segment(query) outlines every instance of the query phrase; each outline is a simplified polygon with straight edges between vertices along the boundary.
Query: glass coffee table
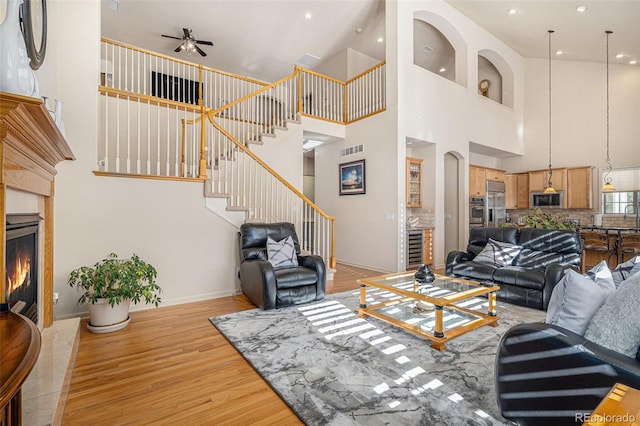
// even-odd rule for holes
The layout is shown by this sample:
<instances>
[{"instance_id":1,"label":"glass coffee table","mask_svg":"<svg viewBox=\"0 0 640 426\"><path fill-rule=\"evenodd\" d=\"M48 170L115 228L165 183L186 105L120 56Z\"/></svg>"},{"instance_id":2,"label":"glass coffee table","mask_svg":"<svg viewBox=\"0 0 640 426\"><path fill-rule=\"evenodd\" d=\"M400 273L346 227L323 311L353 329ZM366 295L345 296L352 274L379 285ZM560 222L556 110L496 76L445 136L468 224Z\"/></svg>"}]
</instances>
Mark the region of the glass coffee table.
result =
<instances>
[{"instance_id":1,"label":"glass coffee table","mask_svg":"<svg viewBox=\"0 0 640 426\"><path fill-rule=\"evenodd\" d=\"M359 316L372 316L393 325L415 333L430 340L434 349L443 350L447 341L485 325L496 327L499 319L496 314L496 292L500 287L491 283L483 283L435 274L435 281L427 284L418 284L414 279L414 271L401 273L391 274L357 280L360 286L360 303L357 310ZM488 308L486 312L478 309L482 303L472 299L488 293ZM371 298L373 291L384 300L367 306L367 297Z\"/></svg>"}]
</instances>

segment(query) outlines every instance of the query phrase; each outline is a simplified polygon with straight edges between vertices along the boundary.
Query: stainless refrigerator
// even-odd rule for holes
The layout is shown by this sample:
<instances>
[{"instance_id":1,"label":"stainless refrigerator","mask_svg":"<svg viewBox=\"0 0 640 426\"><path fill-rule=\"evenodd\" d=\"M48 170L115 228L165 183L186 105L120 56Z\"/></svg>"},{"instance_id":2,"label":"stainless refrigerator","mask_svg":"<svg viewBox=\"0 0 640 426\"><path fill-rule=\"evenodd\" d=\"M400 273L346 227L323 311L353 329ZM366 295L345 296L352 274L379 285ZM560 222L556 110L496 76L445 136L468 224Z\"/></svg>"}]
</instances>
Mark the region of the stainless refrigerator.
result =
<instances>
[{"instance_id":1,"label":"stainless refrigerator","mask_svg":"<svg viewBox=\"0 0 640 426\"><path fill-rule=\"evenodd\" d=\"M505 190L505 186L504 182L490 181L486 181L486 191L485 214L485 226L490 228L497 227L506 222L506 211Z\"/></svg>"}]
</instances>

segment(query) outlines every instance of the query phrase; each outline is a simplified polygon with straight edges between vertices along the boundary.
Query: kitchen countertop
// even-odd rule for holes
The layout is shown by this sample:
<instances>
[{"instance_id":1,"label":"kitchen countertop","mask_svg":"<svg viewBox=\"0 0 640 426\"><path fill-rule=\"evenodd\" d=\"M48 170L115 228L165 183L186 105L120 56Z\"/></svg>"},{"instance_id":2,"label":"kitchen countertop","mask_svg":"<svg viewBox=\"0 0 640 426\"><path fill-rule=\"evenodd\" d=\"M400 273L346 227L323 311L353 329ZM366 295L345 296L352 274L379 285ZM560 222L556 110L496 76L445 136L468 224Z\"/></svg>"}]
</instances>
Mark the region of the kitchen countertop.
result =
<instances>
[{"instance_id":1,"label":"kitchen countertop","mask_svg":"<svg viewBox=\"0 0 640 426\"><path fill-rule=\"evenodd\" d=\"M622 227L602 226L586 226L578 228L581 230L592 230L613 231L622 232L620 231L625 231L640 232L640 228L634 227Z\"/></svg>"}]
</instances>

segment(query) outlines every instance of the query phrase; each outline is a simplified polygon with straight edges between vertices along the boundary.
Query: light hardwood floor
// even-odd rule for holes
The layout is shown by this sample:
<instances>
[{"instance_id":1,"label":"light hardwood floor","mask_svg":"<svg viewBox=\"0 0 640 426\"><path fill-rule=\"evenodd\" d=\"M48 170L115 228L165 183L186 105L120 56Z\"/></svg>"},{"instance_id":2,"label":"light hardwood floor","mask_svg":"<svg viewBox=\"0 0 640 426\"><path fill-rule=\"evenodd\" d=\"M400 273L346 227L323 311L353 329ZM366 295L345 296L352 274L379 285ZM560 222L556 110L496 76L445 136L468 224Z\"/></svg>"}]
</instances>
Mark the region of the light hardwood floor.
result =
<instances>
[{"instance_id":1,"label":"light hardwood floor","mask_svg":"<svg viewBox=\"0 0 640 426\"><path fill-rule=\"evenodd\" d=\"M208 320L209 317L255 308L242 295L136 312L131 313L132 320L127 328L110 334L92 334L86 330L86 319L82 322L79 348L63 421L63 425L232 425L295 425L302 424L291 410ZM375 271L339 264L333 281L327 283L327 293L334 293L357 288L356 279L381 274Z\"/></svg>"}]
</instances>

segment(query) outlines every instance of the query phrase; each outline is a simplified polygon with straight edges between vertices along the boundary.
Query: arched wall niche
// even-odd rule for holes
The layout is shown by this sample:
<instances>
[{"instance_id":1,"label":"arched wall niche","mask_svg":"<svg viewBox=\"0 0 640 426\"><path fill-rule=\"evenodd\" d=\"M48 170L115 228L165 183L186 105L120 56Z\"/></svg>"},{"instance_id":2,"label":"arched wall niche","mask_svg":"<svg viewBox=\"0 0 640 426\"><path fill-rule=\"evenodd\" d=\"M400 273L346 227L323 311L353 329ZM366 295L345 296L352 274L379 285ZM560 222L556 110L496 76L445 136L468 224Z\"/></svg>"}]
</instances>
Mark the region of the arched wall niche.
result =
<instances>
[{"instance_id":1,"label":"arched wall niche","mask_svg":"<svg viewBox=\"0 0 640 426\"><path fill-rule=\"evenodd\" d=\"M478 82L485 78L491 81L491 86L489 90L489 98L508 107L513 108L514 104L514 74L512 69L504 58L495 51L488 49L483 49L478 52Z\"/></svg>"},{"instance_id":2,"label":"arched wall niche","mask_svg":"<svg viewBox=\"0 0 640 426\"><path fill-rule=\"evenodd\" d=\"M455 71L451 77L445 77L467 88L468 70L468 48L466 43L463 38L453 25L441 16L432 12L424 11L416 11L414 14L414 38L413 42L414 54L414 64L440 75L445 74L439 72L440 67L434 70L420 65L419 62L426 62L425 58L420 58L421 55L433 55L435 50L429 54L423 51L424 46L435 47L429 44L435 44L444 40L453 48L452 56L449 68L453 67ZM433 38L427 38L430 34ZM443 37L439 40L435 37ZM418 40L415 36L419 36Z\"/></svg>"}]
</instances>

